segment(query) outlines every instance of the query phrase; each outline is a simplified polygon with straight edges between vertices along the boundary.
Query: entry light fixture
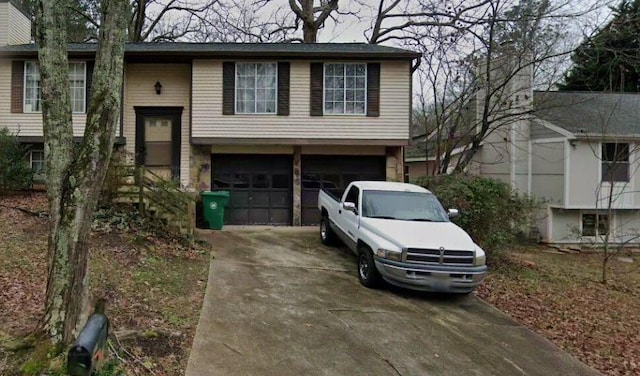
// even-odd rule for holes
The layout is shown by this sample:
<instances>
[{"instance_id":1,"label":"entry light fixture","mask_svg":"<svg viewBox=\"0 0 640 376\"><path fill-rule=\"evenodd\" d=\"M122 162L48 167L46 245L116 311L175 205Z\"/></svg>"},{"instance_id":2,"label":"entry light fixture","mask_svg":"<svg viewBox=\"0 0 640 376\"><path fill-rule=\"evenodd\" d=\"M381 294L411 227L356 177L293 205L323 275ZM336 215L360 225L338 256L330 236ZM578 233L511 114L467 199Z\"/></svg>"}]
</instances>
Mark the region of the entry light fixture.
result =
<instances>
[{"instance_id":1,"label":"entry light fixture","mask_svg":"<svg viewBox=\"0 0 640 376\"><path fill-rule=\"evenodd\" d=\"M157 95L159 95L161 94L162 86L160 82L158 81L157 81L154 86L155 90Z\"/></svg>"}]
</instances>

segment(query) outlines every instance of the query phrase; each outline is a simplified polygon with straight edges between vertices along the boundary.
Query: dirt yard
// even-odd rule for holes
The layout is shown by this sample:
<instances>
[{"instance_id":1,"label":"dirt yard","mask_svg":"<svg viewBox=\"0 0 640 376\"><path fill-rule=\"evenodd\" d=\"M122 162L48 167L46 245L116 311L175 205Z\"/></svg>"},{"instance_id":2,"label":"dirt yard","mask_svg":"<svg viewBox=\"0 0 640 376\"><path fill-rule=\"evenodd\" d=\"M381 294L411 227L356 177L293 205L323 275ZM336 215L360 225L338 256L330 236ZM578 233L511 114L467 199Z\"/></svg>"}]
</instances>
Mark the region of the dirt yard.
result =
<instances>
[{"instance_id":1,"label":"dirt yard","mask_svg":"<svg viewBox=\"0 0 640 376\"><path fill-rule=\"evenodd\" d=\"M124 216L103 219L91 238L90 281L93 297L104 297L107 302L107 314L111 322L112 335L109 344L111 374L152 375L179 375L184 373L198 320L207 279L209 262L209 247L201 245L186 245L179 239L165 236L150 229L140 221L132 227L125 225L130 220ZM23 337L34 330L42 313L46 279L46 251L47 219L23 212L13 208L18 207L37 213L46 211L46 197L42 194L0 197L0 236L3 240L0 250L0 342ZM7 353L0 358L0 375L39 374L45 365L23 363L28 356Z\"/></svg>"}]
</instances>

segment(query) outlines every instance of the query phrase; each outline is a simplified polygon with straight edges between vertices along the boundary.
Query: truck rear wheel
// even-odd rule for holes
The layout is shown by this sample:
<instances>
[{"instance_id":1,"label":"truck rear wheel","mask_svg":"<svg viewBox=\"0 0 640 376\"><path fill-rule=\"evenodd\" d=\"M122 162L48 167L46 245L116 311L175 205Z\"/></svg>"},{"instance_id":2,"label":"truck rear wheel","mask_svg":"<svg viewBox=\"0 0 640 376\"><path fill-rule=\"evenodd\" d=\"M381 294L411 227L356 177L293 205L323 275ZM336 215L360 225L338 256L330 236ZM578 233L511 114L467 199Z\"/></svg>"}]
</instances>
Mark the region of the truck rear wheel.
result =
<instances>
[{"instance_id":1,"label":"truck rear wheel","mask_svg":"<svg viewBox=\"0 0 640 376\"><path fill-rule=\"evenodd\" d=\"M368 247L364 246L358 246L358 276L360 283L364 286L368 288L379 288L382 283L382 278L375 265L372 252Z\"/></svg>"},{"instance_id":2,"label":"truck rear wheel","mask_svg":"<svg viewBox=\"0 0 640 376\"><path fill-rule=\"evenodd\" d=\"M322 216L320 227L320 237L322 244L329 246L336 245L336 236L330 226L329 220L327 216Z\"/></svg>"}]
</instances>

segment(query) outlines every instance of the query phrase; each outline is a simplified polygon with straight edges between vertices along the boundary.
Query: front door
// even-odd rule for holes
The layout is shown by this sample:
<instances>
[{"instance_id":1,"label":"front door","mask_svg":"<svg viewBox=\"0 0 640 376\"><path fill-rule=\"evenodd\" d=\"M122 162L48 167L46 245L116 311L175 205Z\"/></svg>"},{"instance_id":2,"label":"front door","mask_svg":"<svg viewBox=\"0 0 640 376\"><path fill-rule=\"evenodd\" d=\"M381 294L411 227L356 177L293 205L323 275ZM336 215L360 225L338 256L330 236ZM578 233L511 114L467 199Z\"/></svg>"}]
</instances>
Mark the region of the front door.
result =
<instances>
[{"instance_id":1,"label":"front door","mask_svg":"<svg viewBox=\"0 0 640 376\"><path fill-rule=\"evenodd\" d=\"M180 160L180 136L182 107L135 107L136 113L136 164L143 165L157 174L168 179L178 179L180 172L179 164Z\"/></svg>"}]
</instances>

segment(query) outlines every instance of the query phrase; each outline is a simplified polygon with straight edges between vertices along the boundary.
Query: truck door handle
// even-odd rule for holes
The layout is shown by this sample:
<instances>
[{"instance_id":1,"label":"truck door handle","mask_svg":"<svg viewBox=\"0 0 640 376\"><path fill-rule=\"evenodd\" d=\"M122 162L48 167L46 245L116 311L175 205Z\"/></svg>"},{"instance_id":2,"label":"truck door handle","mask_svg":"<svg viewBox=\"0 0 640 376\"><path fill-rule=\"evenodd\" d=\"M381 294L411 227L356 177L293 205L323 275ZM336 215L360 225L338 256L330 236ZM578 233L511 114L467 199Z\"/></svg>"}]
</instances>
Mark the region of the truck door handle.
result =
<instances>
[{"instance_id":1,"label":"truck door handle","mask_svg":"<svg viewBox=\"0 0 640 376\"><path fill-rule=\"evenodd\" d=\"M342 210L339 210L338 213L341 214L342 212Z\"/></svg>"}]
</instances>

